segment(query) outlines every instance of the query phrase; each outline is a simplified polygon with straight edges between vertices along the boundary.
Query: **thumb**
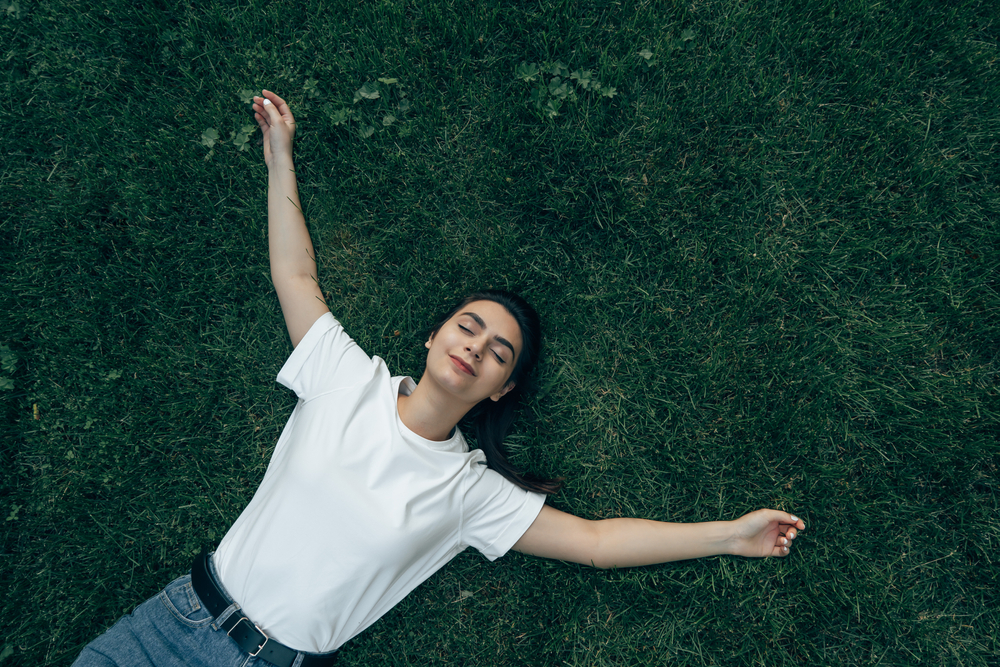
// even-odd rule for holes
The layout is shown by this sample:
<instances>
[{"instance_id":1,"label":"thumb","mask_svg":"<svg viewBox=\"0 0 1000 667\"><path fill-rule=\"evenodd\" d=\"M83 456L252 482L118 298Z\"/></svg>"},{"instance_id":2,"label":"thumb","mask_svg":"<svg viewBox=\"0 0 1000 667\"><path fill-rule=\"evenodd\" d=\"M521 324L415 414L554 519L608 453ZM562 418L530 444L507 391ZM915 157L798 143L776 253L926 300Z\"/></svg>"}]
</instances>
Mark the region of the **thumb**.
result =
<instances>
[{"instance_id":1,"label":"thumb","mask_svg":"<svg viewBox=\"0 0 1000 667\"><path fill-rule=\"evenodd\" d=\"M805 525L803 521L795 515L785 512L779 512L780 517L779 522L793 526L799 530L805 530Z\"/></svg>"},{"instance_id":2,"label":"thumb","mask_svg":"<svg viewBox=\"0 0 1000 667\"><path fill-rule=\"evenodd\" d=\"M274 104L270 100L265 97L262 104L264 110L268 115L269 120L272 125L281 121L281 117Z\"/></svg>"}]
</instances>

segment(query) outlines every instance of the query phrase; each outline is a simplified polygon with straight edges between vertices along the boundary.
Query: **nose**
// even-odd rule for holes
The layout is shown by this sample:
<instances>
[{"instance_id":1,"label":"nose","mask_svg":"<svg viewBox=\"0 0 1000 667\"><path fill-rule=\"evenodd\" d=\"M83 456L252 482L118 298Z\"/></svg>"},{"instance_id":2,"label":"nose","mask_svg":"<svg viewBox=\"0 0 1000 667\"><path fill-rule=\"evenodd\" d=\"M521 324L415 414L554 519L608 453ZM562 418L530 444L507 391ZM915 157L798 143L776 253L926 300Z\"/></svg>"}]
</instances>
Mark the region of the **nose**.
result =
<instances>
[{"instance_id":1,"label":"nose","mask_svg":"<svg viewBox=\"0 0 1000 667\"><path fill-rule=\"evenodd\" d=\"M480 358L481 345L478 341L468 342L465 349L470 352L474 355L476 359Z\"/></svg>"}]
</instances>

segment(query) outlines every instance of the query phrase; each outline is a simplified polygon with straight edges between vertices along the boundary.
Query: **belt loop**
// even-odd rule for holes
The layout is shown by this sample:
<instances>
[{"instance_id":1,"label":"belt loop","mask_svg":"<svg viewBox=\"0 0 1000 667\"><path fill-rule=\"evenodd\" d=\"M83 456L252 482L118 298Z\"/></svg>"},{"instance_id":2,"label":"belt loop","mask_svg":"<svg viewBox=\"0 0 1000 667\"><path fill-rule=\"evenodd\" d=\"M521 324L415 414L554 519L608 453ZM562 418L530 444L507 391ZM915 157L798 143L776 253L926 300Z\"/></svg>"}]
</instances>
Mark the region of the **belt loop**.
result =
<instances>
[{"instance_id":1,"label":"belt loop","mask_svg":"<svg viewBox=\"0 0 1000 667\"><path fill-rule=\"evenodd\" d=\"M256 656L264 662L280 667L326 667L334 664L339 654L335 651L323 654L314 654L298 651L269 638L266 633L242 613L240 605L234 601L219 581L211 556L204 550L195 558L191 572L191 585L196 595L211 615L221 609L220 613L212 619L211 627L215 630L226 630L227 634L243 652L248 653L247 661Z\"/></svg>"},{"instance_id":2,"label":"belt loop","mask_svg":"<svg viewBox=\"0 0 1000 667\"><path fill-rule=\"evenodd\" d=\"M213 620L212 626L214 630L218 630L221 625L225 622L227 618L241 609L240 604L233 602L217 617Z\"/></svg>"}]
</instances>

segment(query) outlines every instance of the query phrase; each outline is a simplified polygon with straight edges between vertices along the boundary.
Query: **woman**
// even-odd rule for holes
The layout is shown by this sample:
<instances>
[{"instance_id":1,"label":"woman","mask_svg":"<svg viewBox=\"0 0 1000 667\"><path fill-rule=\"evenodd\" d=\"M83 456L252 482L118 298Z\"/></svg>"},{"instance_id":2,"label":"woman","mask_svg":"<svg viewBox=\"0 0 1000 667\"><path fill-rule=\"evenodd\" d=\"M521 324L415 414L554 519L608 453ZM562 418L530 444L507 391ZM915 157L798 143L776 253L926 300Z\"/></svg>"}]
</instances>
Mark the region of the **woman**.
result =
<instances>
[{"instance_id":1,"label":"woman","mask_svg":"<svg viewBox=\"0 0 1000 667\"><path fill-rule=\"evenodd\" d=\"M538 316L525 301L507 292L485 291L465 299L442 320L428 337L426 367L419 382L392 376L378 357L369 358L349 337L327 308L317 281L313 249L299 202L292 158L294 119L285 101L266 89L252 104L262 132L269 175L268 208L271 273L294 349L277 378L300 399L280 438L259 490L212 556L200 555L189 576L181 577L85 648L76 665L245 665L263 660L283 667L330 664L338 647L366 628L455 555L471 545L493 560L512 548L523 553L603 567L628 567L711 555L784 556L804 522L786 512L762 509L730 522L675 524L636 519L585 520L544 505L545 493L554 491L558 483L520 476L503 458L501 443L540 344ZM481 448L470 452L456 424L471 412Z\"/></svg>"}]
</instances>

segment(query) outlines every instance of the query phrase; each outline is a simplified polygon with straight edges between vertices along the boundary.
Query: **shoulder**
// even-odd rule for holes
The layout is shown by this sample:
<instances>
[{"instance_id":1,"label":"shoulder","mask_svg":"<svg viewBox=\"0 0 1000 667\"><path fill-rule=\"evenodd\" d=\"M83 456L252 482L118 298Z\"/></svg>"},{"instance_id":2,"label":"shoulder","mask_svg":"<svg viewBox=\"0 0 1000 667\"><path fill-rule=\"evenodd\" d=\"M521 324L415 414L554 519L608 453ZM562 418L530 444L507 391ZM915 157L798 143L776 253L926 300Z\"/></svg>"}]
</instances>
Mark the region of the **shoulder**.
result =
<instances>
[{"instance_id":1,"label":"shoulder","mask_svg":"<svg viewBox=\"0 0 1000 667\"><path fill-rule=\"evenodd\" d=\"M293 390L302 398L318 392L351 385L371 377L380 359L368 356L345 331L342 325L328 310L313 322L282 367L277 378L279 383Z\"/></svg>"}]
</instances>

